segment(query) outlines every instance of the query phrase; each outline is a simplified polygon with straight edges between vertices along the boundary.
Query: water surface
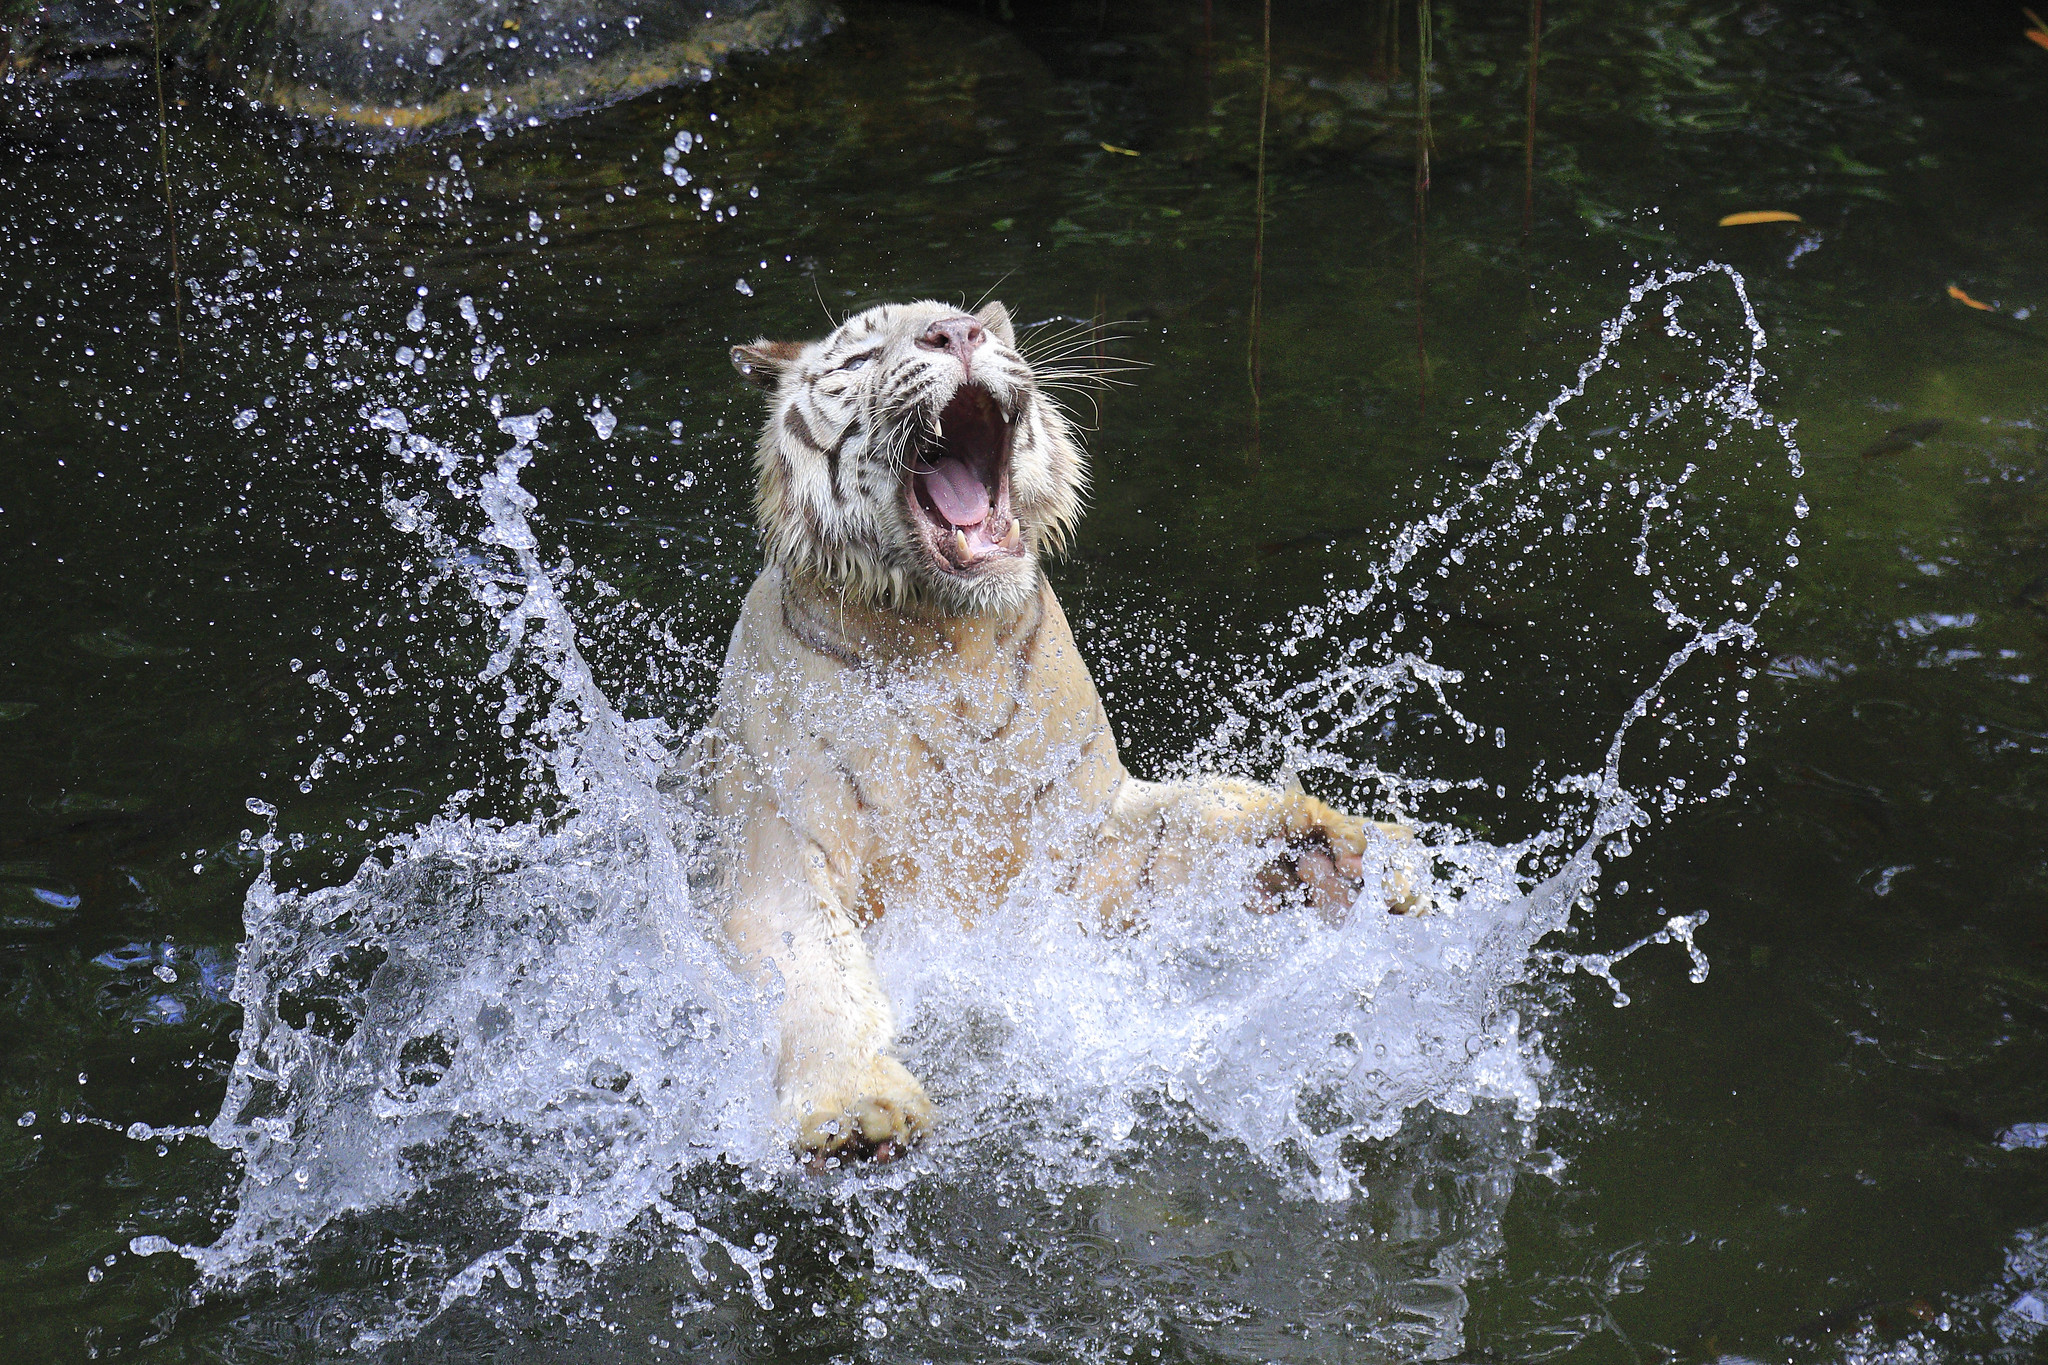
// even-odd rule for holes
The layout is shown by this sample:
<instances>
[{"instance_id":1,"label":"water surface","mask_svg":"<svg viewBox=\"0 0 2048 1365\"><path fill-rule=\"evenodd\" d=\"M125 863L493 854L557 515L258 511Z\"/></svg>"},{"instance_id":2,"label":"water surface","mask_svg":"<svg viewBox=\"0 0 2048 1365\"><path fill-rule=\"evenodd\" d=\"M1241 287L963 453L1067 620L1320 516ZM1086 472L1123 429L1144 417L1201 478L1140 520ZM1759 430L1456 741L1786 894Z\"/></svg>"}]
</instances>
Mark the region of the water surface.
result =
<instances>
[{"instance_id":1,"label":"water surface","mask_svg":"<svg viewBox=\"0 0 2048 1365\"><path fill-rule=\"evenodd\" d=\"M8 1299L25 1352L55 1359L595 1358L988 1359L2032 1359L2048 1312L2047 953L2039 814L2048 468L2040 129L2048 59L2006 11L1844 5L1548 7L1531 233L1522 235L1523 13L1437 8L1433 167L1417 347L1412 23L1392 66L1376 7L1276 5L1257 402L1248 371L1257 144L1257 13L1240 6L1054 7L1019 14L856 5L836 37L693 87L549 125L397 147L351 144L254 116L179 76L170 150L186 289L170 294L152 92L104 84L6 92L0 367L9 800L0 809ZM1019 946L890 942L899 985L927 1005L909 1039L964 1138L884 1173L807 1183L740 1141L702 1151L705 1112L608 1087L692 1003L746 1004L648 938L649 905L672 886L626 817L635 765L703 718L723 641L755 566L745 469L756 400L723 359L731 341L812 334L866 300L994 290L1025 320L1117 321L1105 350L1147 365L1090 411L1095 490L1077 551L1053 573L1136 771L1227 766L1406 811L1470 850L1559 835L1526 869L1562 867L1593 817L1549 784L1599 767L1631 708L1696 631L1671 619L1754 621L1759 638L1690 657L1637 727L1618 775L1652 818L1533 956L1493 965L1472 1011L1503 1041L1495 1086L1432 1059L1382 1071L1410 1090L1300 1099L1326 1057L1267 1060L1236 1093L1161 1078L1170 1052L1076 1003L1141 978L1169 1001L1262 1002L1306 1040L1352 1006L1259 990L1324 963L1415 962L1416 946L1192 918L1146 948L1011 935ZM349 1203L248 1182L263 1163L189 1132L220 1114L246 1018L231 994L248 911L282 933L319 905L357 911L320 932L415 953L433 1002L471 953L487 1003L618 1030L547 1041L590 1112L433 1135L404 1174L252 1275L159 1250ZM1738 271L1768 344L1757 352L1728 274L1654 294L1515 479L1478 496L1466 563L1399 559L1398 532L1457 502L1569 384L1644 281L1714 261ZM1317 705L1429 637L1426 658L1466 679L1331 731ZM341 1033L380 962L343 956L274 1012L281 1038ZM501 601L542 581L560 593L562 633L488 680ZM554 740L578 732L577 658L624 737L564 789ZM530 444L531 565L483 496L507 448ZM405 1001L386 996L394 1084L439 1090L462 1051L401 1054ZM1680 945L1651 945L1601 976L1569 968L1700 913L1705 980ZM532 1203L588 1218L491 1269ZM1703 400L1754 355L1763 430ZM1645 577L1634 541L1658 480L1683 489ZM1307 1142L1223 1100L1280 1086ZM706 1068L701 1094L746 1108L743 1048ZM420 1100L321 1090L326 1122ZM1794 210L1802 224L1719 230L1726 212ZM605 970L646 973L630 1008L596 988Z\"/></svg>"}]
</instances>

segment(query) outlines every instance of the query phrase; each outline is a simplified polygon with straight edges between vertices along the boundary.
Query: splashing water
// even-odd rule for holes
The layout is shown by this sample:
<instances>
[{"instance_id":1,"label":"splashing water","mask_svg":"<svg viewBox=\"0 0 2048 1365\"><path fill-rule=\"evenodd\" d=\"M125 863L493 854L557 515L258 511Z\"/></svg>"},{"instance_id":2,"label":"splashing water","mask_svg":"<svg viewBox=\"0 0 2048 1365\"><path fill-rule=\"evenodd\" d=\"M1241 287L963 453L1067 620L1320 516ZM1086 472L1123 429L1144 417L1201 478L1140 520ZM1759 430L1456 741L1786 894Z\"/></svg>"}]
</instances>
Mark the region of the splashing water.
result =
<instances>
[{"instance_id":1,"label":"splashing water","mask_svg":"<svg viewBox=\"0 0 2048 1365\"><path fill-rule=\"evenodd\" d=\"M568 1191L520 1189L517 1233L529 1249L545 1239L601 1245L660 1199L665 1178L709 1154L761 1161L764 1017L703 924L693 916L665 805L653 785L666 754L658 727L625 723L605 700L574 643L574 628L525 519L535 500L518 484L543 418L522 415L498 423L514 441L474 490L488 519L484 543L512 554L517 575L479 572L469 586L502 631L482 678L504 678L522 651L555 685L549 708L528 732L568 812L546 827L443 818L395 845L388 864L373 859L348 885L302 897L276 891L268 869L275 831L258 841L266 864L247 901L248 942L234 994L246 1013L239 1059L212 1138L243 1157L242 1204L233 1227L212 1247L189 1250L210 1278L229 1285L291 1270L289 1258L332 1221L397 1205L435 1180L487 1171L566 1174ZM490 1274L518 1284L508 1245L453 1267L432 1309L474 1291ZM422 500L389 498L387 512L437 553L454 548Z\"/></svg>"},{"instance_id":2,"label":"splashing water","mask_svg":"<svg viewBox=\"0 0 2048 1365\"><path fill-rule=\"evenodd\" d=\"M233 1219L212 1245L171 1247L199 1264L204 1292L345 1278L362 1348L474 1311L600 1325L665 1353L739 1355L767 1336L784 1349L1045 1351L1064 1356L1179 1341L1232 1358L1382 1359L1458 1351L1467 1277L1491 1262L1517 1172L1545 1166L1529 1149L1546 1065L1526 1008L1532 967L1611 973L1623 956L1538 951L1654 818L1728 789L1747 736L1746 664L1693 687L1696 660L1748 651L1778 582L1733 558L1729 481L1799 476L1798 448L1756 401L1764 341L1739 274L1713 265L1640 282L1571 385L1511 436L1484 476L1396 533L1364 584L1302 611L1229 680L1224 721L1181 765L1334 781L1358 808L1390 809L1422 831L1438 914L1414 919L1359 912L1333 930L1308 911L1249 917L1234 902L1161 905L1138 935L1084 933L1076 910L1022 889L970 932L910 914L879 925L872 946L903 1023L901 1054L937 1102L943 1126L923 1151L897 1167L812 1178L797 1172L770 1120L774 1003L741 975L689 892L690 815L659 777L677 737L658 723L625 721L590 672L557 585L571 566L542 562L522 482L548 414L500 418L511 445L466 483L473 456L417 435L401 409L365 410L365 420L485 516L473 550L445 526L433 493L386 494L386 512L497 624L482 681L505 689L501 723L555 799L549 816L511 824L450 812L390 845L346 884L301 895L272 882L276 830L248 837L262 854L234 996L245 1012L238 1060L211 1138L241 1160ZM1636 680L1579 677L1497 620L1548 620L1543 588L1576 598L1591 581L1596 628L1643 628L1662 658ZM1531 716L1530 669L1581 728L1549 731L1525 792L1455 771L1459 756L1490 738L1498 771L1523 757L1484 707ZM1704 387L1644 394L1629 379L1680 365L1715 376ZM1685 289L1719 279L1740 305L1688 321ZM1590 433L1577 457L1538 461L1570 416ZM1695 913L1644 940L1683 943L1703 979ZM1596 553L1619 523L1633 556L1618 568ZM1631 332L1650 299L1662 299L1660 337ZM1519 840L1476 833L1520 819L1533 831ZM1625 772L1646 727L1659 743Z\"/></svg>"}]
</instances>

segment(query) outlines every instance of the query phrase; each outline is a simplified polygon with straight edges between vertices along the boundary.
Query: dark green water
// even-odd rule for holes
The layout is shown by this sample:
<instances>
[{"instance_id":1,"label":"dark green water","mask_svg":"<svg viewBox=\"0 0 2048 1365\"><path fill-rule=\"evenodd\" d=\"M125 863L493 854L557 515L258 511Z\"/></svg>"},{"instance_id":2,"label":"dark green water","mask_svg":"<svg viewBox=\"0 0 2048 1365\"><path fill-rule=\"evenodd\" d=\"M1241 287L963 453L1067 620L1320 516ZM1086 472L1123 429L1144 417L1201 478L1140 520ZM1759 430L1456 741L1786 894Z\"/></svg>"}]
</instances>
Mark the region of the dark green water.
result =
<instances>
[{"instance_id":1,"label":"dark green water","mask_svg":"<svg viewBox=\"0 0 2048 1365\"><path fill-rule=\"evenodd\" d=\"M311 1360L343 1356L396 1234L362 1233L303 1275L190 1304L190 1265L128 1250L137 1234L203 1243L224 1221L235 1167L205 1141L135 1142L120 1129L210 1121L236 1053L230 981L256 855L241 844L251 796L279 807L281 883L322 887L450 803L516 821L548 807L476 676L492 640L381 506L438 481L393 457L361 411L394 402L450 446L492 430L487 400L556 414L527 485L601 683L629 716L697 720L756 554L745 511L753 398L725 364L731 341L814 334L833 313L880 297L1001 295L1021 318L1124 319L1110 351L1148 365L1101 405L1091 514L1056 578L1137 770L1170 767L1221 718L1217 689L1176 685L1172 659L1224 673L1294 609L1365 577L1393 529L1469 478L1567 381L1641 278L1717 259L1741 270L1767 334L1765 402L1796 427L1806 478L1764 465L1715 517L1714 546L1775 563L1793 495L1811 505L1786 597L1764 617L1747 757L1728 796L1682 810L1641 842L1563 946L1608 951L1700 909L1711 976L1694 986L1670 949L1623 963L1627 1010L1593 977L1539 975L1527 992L1552 1068L1535 1128L1503 1148L1477 1119L1431 1120L1357 1159L1371 1197L1334 1206L1284 1198L1170 1116L1145 1126L1129 1177L1024 1209L1029 1172L997 1168L1006 1214L957 1177L897 1190L918 1242L986 1270L873 1338L861 1295L763 1310L743 1292L672 1331L673 1258L647 1251L569 1309L487 1292L381 1352L390 1359L1379 1359L1414 1351L1374 1325L1434 1321L1460 1293L1464 1359L2038 1360L2048 1317L2048 1146L2048 1059L2048 881L2041 810L2048 739L2048 60L2014 11L1842 3L1548 5L1532 232L1522 236L1523 11L1440 5L1423 317L1428 402L1417 384L1412 13L1392 72L1375 6L1275 4L1259 405L1247 381L1258 113L1256 12L1221 4L1207 45L1200 5L1023 7L1012 24L964 10L855 5L835 38L680 91L549 126L398 148L343 145L233 108L199 81L172 82L184 328L173 328L151 92L112 85L0 91L0 591L4 591L0 807L0 1300L20 1359ZM1671 641L1627 591L1626 540L1473 604L1443 650L1503 680L1467 710L1512 736L1460 762L1512 792L1534 765L1596 752ZM1583 463L1601 428L1703 381L1681 347L1637 338L1592 420L1568 424L1545 459ZM1529 833L1527 804L1476 794L1432 812L1495 838ZM809 1224L734 1177L730 1199L793 1243ZM1425 767L1445 757L1424 734L1382 740L1380 762ZM838 1284L823 1252L784 1252L784 1284ZM679 189L661 166L677 129L704 135ZM478 379L459 296L503 352ZM474 1211L452 1179L440 1214L459 1247ZM1793 210L1803 224L1716 228L1744 209ZM1690 306L1730 332L1729 293L1703 287ZM1478 1208L1477 1238L1436 1227Z\"/></svg>"}]
</instances>

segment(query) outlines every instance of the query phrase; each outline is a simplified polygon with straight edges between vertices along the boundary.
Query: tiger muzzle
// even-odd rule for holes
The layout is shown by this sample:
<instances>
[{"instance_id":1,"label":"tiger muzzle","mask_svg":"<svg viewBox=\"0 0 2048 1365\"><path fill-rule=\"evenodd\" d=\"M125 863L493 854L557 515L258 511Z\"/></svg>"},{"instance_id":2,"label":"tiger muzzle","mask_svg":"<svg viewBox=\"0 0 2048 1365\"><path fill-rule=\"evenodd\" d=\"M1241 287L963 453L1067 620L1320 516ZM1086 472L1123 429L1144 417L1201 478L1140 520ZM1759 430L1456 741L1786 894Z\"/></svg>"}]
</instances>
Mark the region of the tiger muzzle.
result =
<instances>
[{"instance_id":1,"label":"tiger muzzle","mask_svg":"<svg viewBox=\"0 0 2048 1365\"><path fill-rule=\"evenodd\" d=\"M1022 530L1011 509L1010 469L1014 426L993 394L980 383L963 383L935 417L931 434L916 445L907 469L908 499L922 535L942 568L956 574L969 574L1024 553ZM928 336L939 332L950 345L957 339L946 327L963 319L935 323Z\"/></svg>"}]
</instances>

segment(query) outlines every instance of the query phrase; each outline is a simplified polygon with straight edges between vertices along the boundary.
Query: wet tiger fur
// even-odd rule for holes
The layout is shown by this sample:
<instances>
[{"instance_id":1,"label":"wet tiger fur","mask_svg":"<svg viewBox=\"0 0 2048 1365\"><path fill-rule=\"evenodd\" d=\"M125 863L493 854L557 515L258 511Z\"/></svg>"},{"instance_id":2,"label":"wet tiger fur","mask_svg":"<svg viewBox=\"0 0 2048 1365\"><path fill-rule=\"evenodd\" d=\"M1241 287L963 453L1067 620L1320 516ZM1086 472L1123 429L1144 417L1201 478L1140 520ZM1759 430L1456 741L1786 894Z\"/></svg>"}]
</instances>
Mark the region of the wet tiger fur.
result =
<instances>
[{"instance_id":1,"label":"wet tiger fur","mask_svg":"<svg viewBox=\"0 0 2048 1365\"><path fill-rule=\"evenodd\" d=\"M1017 346L1009 313L998 303L973 312L926 301L869 308L811 344L760 342L733 348L733 365L770 394L756 453L756 512L768 562L747 597L722 670L717 712L697 753L714 847L710 884L738 952L781 991L778 1109L802 1154L891 1156L904 1150L935 1122L925 1090L890 1052L895 1021L861 931L893 908L923 906L969 921L1018 890L1088 907L1108 928L1128 925L1146 895L1169 894L1213 874L1218 849L1267 847L1266 894L1281 882L1337 914L1372 877L1396 910L1414 908L1399 872L1401 828L1363 823L1304 794L1221 777L1183 784L1150 783L1127 774L1105 713L1039 559L1065 542L1077 518L1087 467L1073 427Z\"/></svg>"}]
</instances>

